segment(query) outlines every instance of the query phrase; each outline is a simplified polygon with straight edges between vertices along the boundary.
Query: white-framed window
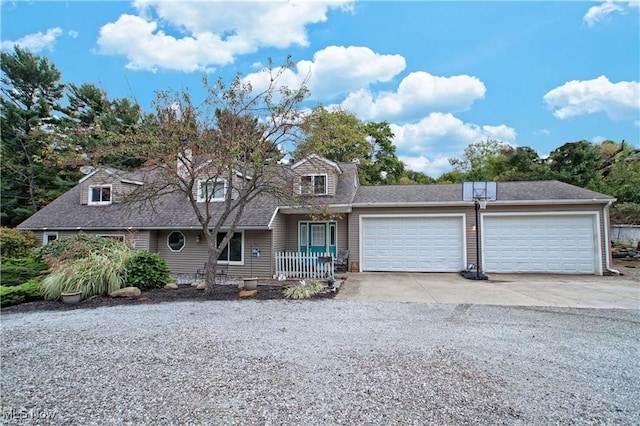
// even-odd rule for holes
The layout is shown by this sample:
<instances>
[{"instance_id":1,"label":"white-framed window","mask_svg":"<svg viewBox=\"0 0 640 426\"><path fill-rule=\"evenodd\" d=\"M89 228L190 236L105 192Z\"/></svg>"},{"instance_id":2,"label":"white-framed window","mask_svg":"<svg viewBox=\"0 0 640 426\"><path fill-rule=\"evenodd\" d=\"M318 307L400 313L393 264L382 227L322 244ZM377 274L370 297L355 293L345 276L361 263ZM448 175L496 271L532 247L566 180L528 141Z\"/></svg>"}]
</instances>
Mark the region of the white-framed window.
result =
<instances>
[{"instance_id":1,"label":"white-framed window","mask_svg":"<svg viewBox=\"0 0 640 426\"><path fill-rule=\"evenodd\" d=\"M186 245L186 241L185 237L183 233L179 231L173 231L168 235L167 240L167 245L169 249L173 252L178 252L182 250Z\"/></svg>"},{"instance_id":2,"label":"white-framed window","mask_svg":"<svg viewBox=\"0 0 640 426\"><path fill-rule=\"evenodd\" d=\"M43 237L43 245L45 246L52 242L53 241L57 240L59 237L58 232L44 232Z\"/></svg>"},{"instance_id":3,"label":"white-framed window","mask_svg":"<svg viewBox=\"0 0 640 426\"><path fill-rule=\"evenodd\" d=\"M327 195L327 175L305 175L300 177L300 193L304 195Z\"/></svg>"},{"instance_id":4,"label":"white-framed window","mask_svg":"<svg viewBox=\"0 0 640 426\"><path fill-rule=\"evenodd\" d=\"M218 201L224 201L227 189L227 182L224 180L199 180L197 186L197 202Z\"/></svg>"},{"instance_id":5,"label":"white-framed window","mask_svg":"<svg viewBox=\"0 0 640 426\"><path fill-rule=\"evenodd\" d=\"M228 244L223 249L218 258L218 263L231 264L243 264L244 242L244 236L243 232L240 231L234 232L232 237ZM217 235L217 243L219 246L226 234L226 232L219 232Z\"/></svg>"},{"instance_id":6,"label":"white-framed window","mask_svg":"<svg viewBox=\"0 0 640 426\"><path fill-rule=\"evenodd\" d=\"M112 184L107 184L105 185L95 185L89 186L88 201L88 205L107 205L112 203Z\"/></svg>"},{"instance_id":7,"label":"white-framed window","mask_svg":"<svg viewBox=\"0 0 640 426\"><path fill-rule=\"evenodd\" d=\"M122 234L96 234L97 237L108 238L110 238L118 241L125 242L125 236Z\"/></svg>"}]
</instances>

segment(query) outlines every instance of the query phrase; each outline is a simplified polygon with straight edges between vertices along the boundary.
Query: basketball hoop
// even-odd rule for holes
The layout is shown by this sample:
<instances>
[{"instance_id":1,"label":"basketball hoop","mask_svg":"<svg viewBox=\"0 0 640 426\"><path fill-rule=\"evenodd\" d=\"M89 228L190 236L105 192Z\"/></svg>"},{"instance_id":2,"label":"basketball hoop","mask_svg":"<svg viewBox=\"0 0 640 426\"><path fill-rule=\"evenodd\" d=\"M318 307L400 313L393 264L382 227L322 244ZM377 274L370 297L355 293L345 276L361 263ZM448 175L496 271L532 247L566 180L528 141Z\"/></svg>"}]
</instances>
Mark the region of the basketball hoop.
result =
<instances>
[{"instance_id":1,"label":"basketball hoop","mask_svg":"<svg viewBox=\"0 0 640 426\"><path fill-rule=\"evenodd\" d=\"M468 279L479 280L487 280L488 278L482 271L481 257L480 222L480 218L479 210L483 210L487 208L488 201L497 201L497 182L463 182L463 201L474 202L475 220L476 258L477 266L462 272L462 276Z\"/></svg>"}]
</instances>

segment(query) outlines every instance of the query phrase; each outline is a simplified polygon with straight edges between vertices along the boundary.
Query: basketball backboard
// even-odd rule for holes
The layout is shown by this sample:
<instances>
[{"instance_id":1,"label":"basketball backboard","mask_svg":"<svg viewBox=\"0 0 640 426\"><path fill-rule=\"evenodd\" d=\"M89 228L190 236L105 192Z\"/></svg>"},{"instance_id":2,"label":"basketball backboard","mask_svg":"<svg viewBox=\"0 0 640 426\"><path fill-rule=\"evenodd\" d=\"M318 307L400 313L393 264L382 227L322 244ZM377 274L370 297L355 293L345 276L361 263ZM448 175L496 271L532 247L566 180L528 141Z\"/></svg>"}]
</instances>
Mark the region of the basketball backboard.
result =
<instances>
[{"instance_id":1,"label":"basketball backboard","mask_svg":"<svg viewBox=\"0 0 640 426\"><path fill-rule=\"evenodd\" d=\"M469 201L469 202L477 200L496 201L497 199L497 183L490 181L482 181L478 182L463 182L463 192L462 196L464 201Z\"/></svg>"}]
</instances>

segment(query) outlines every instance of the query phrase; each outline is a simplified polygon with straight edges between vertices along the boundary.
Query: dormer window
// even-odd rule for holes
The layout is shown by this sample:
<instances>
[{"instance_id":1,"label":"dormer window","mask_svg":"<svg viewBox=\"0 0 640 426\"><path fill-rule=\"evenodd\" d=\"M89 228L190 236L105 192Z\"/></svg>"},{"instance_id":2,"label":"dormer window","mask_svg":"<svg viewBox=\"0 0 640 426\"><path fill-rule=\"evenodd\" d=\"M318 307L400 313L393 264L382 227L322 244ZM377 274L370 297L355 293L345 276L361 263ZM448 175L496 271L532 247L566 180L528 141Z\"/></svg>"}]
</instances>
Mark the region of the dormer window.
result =
<instances>
[{"instance_id":1,"label":"dormer window","mask_svg":"<svg viewBox=\"0 0 640 426\"><path fill-rule=\"evenodd\" d=\"M327 195L327 175L305 175L300 177L300 193L304 195Z\"/></svg>"},{"instance_id":2,"label":"dormer window","mask_svg":"<svg viewBox=\"0 0 640 426\"><path fill-rule=\"evenodd\" d=\"M89 187L89 192L88 205L104 205L111 204L112 200L112 185L98 185Z\"/></svg>"},{"instance_id":3,"label":"dormer window","mask_svg":"<svg viewBox=\"0 0 640 426\"><path fill-rule=\"evenodd\" d=\"M198 183L197 202L218 201L223 201L225 198L227 187L226 181L222 180L199 180Z\"/></svg>"}]
</instances>

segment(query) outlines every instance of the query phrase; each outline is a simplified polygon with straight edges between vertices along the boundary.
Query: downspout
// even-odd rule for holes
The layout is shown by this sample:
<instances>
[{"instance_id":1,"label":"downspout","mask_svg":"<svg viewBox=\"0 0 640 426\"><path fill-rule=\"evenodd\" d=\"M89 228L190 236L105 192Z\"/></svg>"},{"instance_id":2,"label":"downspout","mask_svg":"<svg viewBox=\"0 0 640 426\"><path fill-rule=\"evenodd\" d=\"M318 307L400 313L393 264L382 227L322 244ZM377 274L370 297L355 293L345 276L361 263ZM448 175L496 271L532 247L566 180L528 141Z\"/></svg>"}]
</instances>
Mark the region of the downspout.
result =
<instances>
[{"instance_id":1,"label":"downspout","mask_svg":"<svg viewBox=\"0 0 640 426\"><path fill-rule=\"evenodd\" d=\"M620 275L620 271L612 268L610 264L611 258L611 243L609 239L610 220L609 217L609 209L613 202L614 201L608 201L603 210L605 218L605 224L604 229L606 246L605 259L606 260L605 265L605 270L615 275Z\"/></svg>"}]
</instances>

